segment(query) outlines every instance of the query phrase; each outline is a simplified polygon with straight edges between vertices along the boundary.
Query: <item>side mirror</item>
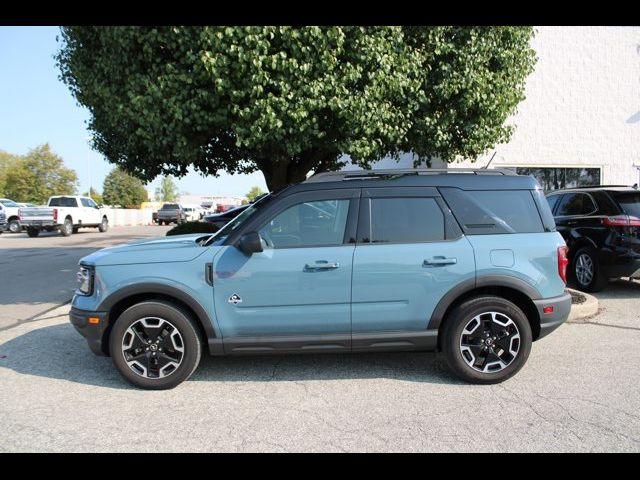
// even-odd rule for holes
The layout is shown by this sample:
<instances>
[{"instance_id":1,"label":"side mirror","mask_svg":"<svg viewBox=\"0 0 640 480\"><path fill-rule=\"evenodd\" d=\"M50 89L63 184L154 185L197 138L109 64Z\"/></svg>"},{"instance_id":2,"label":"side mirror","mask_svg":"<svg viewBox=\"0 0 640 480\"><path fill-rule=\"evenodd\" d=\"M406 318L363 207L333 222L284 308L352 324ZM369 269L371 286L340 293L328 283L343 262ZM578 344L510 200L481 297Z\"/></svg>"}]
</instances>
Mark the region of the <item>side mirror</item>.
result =
<instances>
[{"instance_id":1,"label":"side mirror","mask_svg":"<svg viewBox=\"0 0 640 480\"><path fill-rule=\"evenodd\" d=\"M237 247L243 252L249 255L263 251L262 240L260 236L257 232L250 232L242 235L237 243Z\"/></svg>"}]
</instances>

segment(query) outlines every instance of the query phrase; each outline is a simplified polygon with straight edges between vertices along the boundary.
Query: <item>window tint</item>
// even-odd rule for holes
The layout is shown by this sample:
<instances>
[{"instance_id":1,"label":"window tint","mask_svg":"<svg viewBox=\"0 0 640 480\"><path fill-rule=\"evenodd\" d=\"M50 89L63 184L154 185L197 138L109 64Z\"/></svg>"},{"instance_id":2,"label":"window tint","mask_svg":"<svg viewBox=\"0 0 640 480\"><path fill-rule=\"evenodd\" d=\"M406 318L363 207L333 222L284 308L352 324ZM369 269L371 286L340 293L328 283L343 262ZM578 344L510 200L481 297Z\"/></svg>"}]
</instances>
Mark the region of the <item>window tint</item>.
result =
<instances>
[{"instance_id":1,"label":"window tint","mask_svg":"<svg viewBox=\"0 0 640 480\"><path fill-rule=\"evenodd\" d=\"M562 195L553 195L546 197L546 199L552 212L556 204Z\"/></svg>"},{"instance_id":2,"label":"window tint","mask_svg":"<svg viewBox=\"0 0 640 480\"><path fill-rule=\"evenodd\" d=\"M417 242L440 241L445 239L445 228L444 215L434 198L372 198L371 203L371 243L408 243Z\"/></svg>"},{"instance_id":3,"label":"window tint","mask_svg":"<svg viewBox=\"0 0 640 480\"><path fill-rule=\"evenodd\" d=\"M82 198L81 199L82 206L92 208L97 206L95 202L92 199Z\"/></svg>"},{"instance_id":4,"label":"window tint","mask_svg":"<svg viewBox=\"0 0 640 480\"><path fill-rule=\"evenodd\" d=\"M259 231L268 247L281 248L340 245L343 241L349 207L349 200L324 200L297 204L280 213Z\"/></svg>"},{"instance_id":5,"label":"window tint","mask_svg":"<svg viewBox=\"0 0 640 480\"><path fill-rule=\"evenodd\" d=\"M516 233L539 233L545 230L530 190L467 191L454 188L440 188L441 192L466 234L493 234Z\"/></svg>"},{"instance_id":6,"label":"window tint","mask_svg":"<svg viewBox=\"0 0 640 480\"><path fill-rule=\"evenodd\" d=\"M558 208L556 215L557 216L585 215L594 212L596 208L592 200L587 194L581 193L574 193L572 194L565 194Z\"/></svg>"},{"instance_id":7,"label":"window tint","mask_svg":"<svg viewBox=\"0 0 640 480\"><path fill-rule=\"evenodd\" d=\"M626 214L640 218L640 192L618 192L614 191L610 192L620 205L622 209Z\"/></svg>"},{"instance_id":8,"label":"window tint","mask_svg":"<svg viewBox=\"0 0 640 480\"><path fill-rule=\"evenodd\" d=\"M49 206L58 207L77 207L78 205L75 197L58 197L50 199Z\"/></svg>"}]
</instances>

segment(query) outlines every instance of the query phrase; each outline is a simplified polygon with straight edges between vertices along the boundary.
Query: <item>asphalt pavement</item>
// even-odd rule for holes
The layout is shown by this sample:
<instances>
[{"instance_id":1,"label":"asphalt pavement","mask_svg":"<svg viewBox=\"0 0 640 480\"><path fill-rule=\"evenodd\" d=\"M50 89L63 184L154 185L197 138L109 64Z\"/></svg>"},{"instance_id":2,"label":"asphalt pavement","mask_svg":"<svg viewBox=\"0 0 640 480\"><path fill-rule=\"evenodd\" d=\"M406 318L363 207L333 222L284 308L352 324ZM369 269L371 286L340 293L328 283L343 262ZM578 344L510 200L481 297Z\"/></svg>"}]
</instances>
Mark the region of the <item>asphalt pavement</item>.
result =
<instances>
[{"instance_id":1,"label":"asphalt pavement","mask_svg":"<svg viewBox=\"0 0 640 480\"><path fill-rule=\"evenodd\" d=\"M171 227L163 226L140 226L136 227L114 227L102 234L96 229L80 229L78 233L65 238L57 232L44 232L35 238L29 238L26 233L15 234L7 233L0 234L0 330L15 324L32 320L44 312L70 301L76 286L76 276L78 261L83 257L99 249L116 244L128 242L140 238L165 235Z\"/></svg>"},{"instance_id":2,"label":"asphalt pavement","mask_svg":"<svg viewBox=\"0 0 640 480\"><path fill-rule=\"evenodd\" d=\"M429 353L342 354L222 358L205 356L192 378L171 391L142 391L129 386L119 375L108 358L94 356L66 319L67 305L34 320L0 332L0 451L27 451L174 452L187 451L224 452L269 451L284 452L345 451L349 452L376 451L440 452L445 451L500 452L511 451L534 452L640 452L640 393L638 367L640 360L640 283L621 281L598 295L602 312L591 318L561 326L556 332L534 344L528 363L514 378L495 386L476 386L462 383L448 373L440 356Z\"/></svg>"}]
</instances>

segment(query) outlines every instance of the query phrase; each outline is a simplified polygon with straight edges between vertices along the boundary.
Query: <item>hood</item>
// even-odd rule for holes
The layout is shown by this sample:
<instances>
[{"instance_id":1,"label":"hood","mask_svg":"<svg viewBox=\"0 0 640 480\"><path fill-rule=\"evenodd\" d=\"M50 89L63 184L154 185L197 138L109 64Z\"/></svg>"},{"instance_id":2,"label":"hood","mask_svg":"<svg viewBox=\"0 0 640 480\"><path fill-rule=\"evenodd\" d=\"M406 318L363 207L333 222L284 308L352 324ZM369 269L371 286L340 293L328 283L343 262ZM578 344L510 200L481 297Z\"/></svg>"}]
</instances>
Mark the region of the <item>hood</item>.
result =
<instances>
[{"instance_id":1,"label":"hood","mask_svg":"<svg viewBox=\"0 0 640 480\"><path fill-rule=\"evenodd\" d=\"M155 263L186 262L194 259L206 251L210 251L210 247L202 247L196 241L203 238L208 238L210 234L193 234L151 238L135 241L125 244L108 247L93 253L81 259L81 263L98 266Z\"/></svg>"}]
</instances>

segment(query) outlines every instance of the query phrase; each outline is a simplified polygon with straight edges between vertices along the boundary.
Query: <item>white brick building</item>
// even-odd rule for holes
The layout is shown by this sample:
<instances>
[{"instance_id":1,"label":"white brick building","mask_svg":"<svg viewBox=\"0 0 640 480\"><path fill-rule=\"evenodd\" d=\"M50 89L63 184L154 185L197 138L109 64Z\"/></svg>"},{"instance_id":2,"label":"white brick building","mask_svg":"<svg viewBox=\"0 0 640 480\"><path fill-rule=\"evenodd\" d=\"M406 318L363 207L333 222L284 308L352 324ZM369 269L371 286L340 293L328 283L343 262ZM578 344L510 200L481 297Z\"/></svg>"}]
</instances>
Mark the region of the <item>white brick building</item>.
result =
<instances>
[{"instance_id":1,"label":"white brick building","mask_svg":"<svg viewBox=\"0 0 640 480\"><path fill-rule=\"evenodd\" d=\"M517 126L510 143L497 146L491 167L546 168L533 172L543 184L543 178L566 178L565 186L573 186L577 183L625 184L630 185L640 181L640 27L545 27L537 27L532 44L538 56L535 70L527 79L525 100L519 105L517 114L510 120ZM453 165L459 167L484 166L494 152L490 151L475 162L467 161ZM401 162L401 166L411 166L411 160L409 155ZM375 168L392 166L389 161L384 161ZM552 182L544 187L554 188Z\"/></svg>"}]
</instances>

